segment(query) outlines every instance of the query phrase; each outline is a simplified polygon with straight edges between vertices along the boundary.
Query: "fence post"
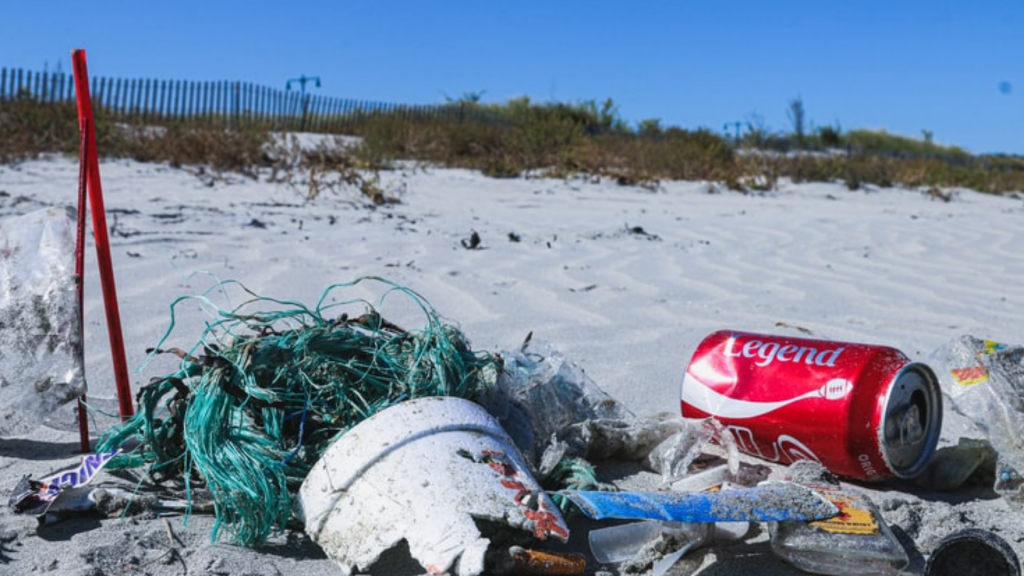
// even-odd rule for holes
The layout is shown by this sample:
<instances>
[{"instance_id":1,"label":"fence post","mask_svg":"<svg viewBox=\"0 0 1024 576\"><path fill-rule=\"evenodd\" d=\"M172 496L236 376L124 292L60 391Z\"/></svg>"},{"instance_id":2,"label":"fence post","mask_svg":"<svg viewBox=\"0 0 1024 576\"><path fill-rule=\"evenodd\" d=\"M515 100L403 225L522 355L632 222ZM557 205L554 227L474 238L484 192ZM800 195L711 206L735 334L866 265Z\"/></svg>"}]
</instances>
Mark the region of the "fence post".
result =
<instances>
[{"instance_id":1,"label":"fence post","mask_svg":"<svg viewBox=\"0 0 1024 576\"><path fill-rule=\"evenodd\" d=\"M166 121L167 117L166 113L167 93L167 80L161 80L158 87L159 96L157 104L157 117L162 121Z\"/></svg>"},{"instance_id":2,"label":"fence post","mask_svg":"<svg viewBox=\"0 0 1024 576\"><path fill-rule=\"evenodd\" d=\"M147 91L150 95L148 99L147 106L149 117L154 121L159 118L159 81L154 78L149 80L147 86Z\"/></svg>"},{"instance_id":3,"label":"fence post","mask_svg":"<svg viewBox=\"0 0 1024 576\"><path fill-rule=\"evenodd\" d=\"M277 131L281 131L281 104L282 100L280 91L275 88L272 92L272 123L271 125L273 130Z\"/></svg>"},{"instance_id":4,"label":"fence post","mask_svg":"<svg viewBox=\"0 0 1024 576\"><path fill-rule=\"evenodd\" d=\"M152 117L151 94L151 79L146 78L144 82L144 87L142 91L143 95L142 102L142 115L144 122L150 122Z\"/></svg>"},{"instance_id":5,"label":"fence post","mask_svg":"<svg viewBox=\"0 0 1024 576\"><path fill-rule=\"evenodd\" d=\"M231 109L231 101L232 103L231 95L232 93L230 81L223 81L221 84L221 108L222 122L226 125L230 125L232 122Z\"/></svg>"},{"instance_id":6,"label":"fence post","mask_svg":"<svg viewBox=\"0 0 1024 576\"><path fill-rule=\"evenodd\" d=\"M208 110L208 101L209 97L208 86L208 82L197 82L197 116L203 124L209 123Z\"/></svg>"},{"instance_id":7,"label":"fence post","mask_svg":"<svg viewBox=\"0 0 1024 576\"><path fill-rule=\"evenodd\" d=\"M319 124L319 108L321 100L319 96L310 96L310 110L308 128L310 132L317 132Z\"/></svg>"},{"instance_id":8,"label":"fence post","mask_svg":"<svg viewBox=\"0 0 1024 576\"><path fill-rule=\"evenodd\" d=\"M132 79L129 84L128 100L127 107L127 116L130 122L137 118L138 108L138 97L139 89L141 86L141 81L137 81L136 79Z\"/></svg>"},{"instance_id":9,"label":"fence post","mask_svg":"<svg viewBox=\"0 0 1024 576\"><path fill-rule=\"evenodd\" d=\"M256 116L256 122L261 128L265 126L265 104L266 90L264 87L256 86L256 99L257 101L255 106Z\"/></svg>"},{"instance_id":10,"label":"fence post","mask_svg":"<svg viewBox=\"0 0 1024 576\"><path fill-rule=\"evenodd\" d=\"M122 90L122 79L118 78L114 84L114 90L110 105L110 110L115 117L119 116L121 94Z\"/></svg>"},{"instance_id":11,"label":"fence post","mask_svg":"<svg viewBox=\"0 0 1024 576\"><path fill-rule=\"evenodd\" d=\"M252 123L256 114L256 85L247 82L246 87L247 96L246 101L246 118L248 123Z\"/></svg>"},{"instance_id":12,"label":"fence post","mask_svg":"<svg viewBox=\"0 0 1024 576\"><path fill-rule=\"evenodd\" d=\"M94 109L102 109L105 105L107 97L106 86L106 78L97 78L95 83L96 89L94 92L92 100L93 100ZM63 87L64 77L62 74L61 81L61 92L63 95Z\"/></svg>"},{"instance_id":13,"label":"fence post","mask_svg":"<svg viewBox=\"0 0 1024 576\"><path fill-rule=\"evenodd\" d=\"M220 126L223 122L222 97L222 82L218 81L213 84L213 116L215 120L215 125Z\"/></svg>"},{"instance_id":14,"label":"fence post","mask_svg":"<svg viewBox=\"0 0 1024 576\"><path fill-rule=\"evenodd\" d=\"M240 106L240 82L233 82L233 112L232 116L233 122L236 126L239 120Z\"/></svg>"},{"instance_id":15,"label":"fence post","mask_svg":"<svg viewBox=\"0 0 1024 576\"><path fill-rule=\"evenodd\" d=\"M180 81L173 80L168 83L168 113L170 117L177 119L178 117L179 95L179 91Z\"/></svg>"}]
</instances>

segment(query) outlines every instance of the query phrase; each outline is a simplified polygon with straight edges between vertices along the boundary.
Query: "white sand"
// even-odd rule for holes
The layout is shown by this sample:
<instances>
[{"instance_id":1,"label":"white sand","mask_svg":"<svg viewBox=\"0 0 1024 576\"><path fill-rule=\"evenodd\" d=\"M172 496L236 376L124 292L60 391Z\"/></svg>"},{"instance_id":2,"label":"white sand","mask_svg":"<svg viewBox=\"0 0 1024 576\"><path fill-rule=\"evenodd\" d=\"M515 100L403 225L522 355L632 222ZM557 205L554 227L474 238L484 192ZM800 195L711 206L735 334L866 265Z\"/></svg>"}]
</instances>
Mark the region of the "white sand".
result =
<instances>
[{"instance_id":1,"label":"white sand","mask_svg":"<svg viewBox=\"0 0 1024 576\"><path fill-rule=\"evenodd\" d=\"M943 343L964 333L1014 344L1024 342L1024 207L1022 196L997 197L960 189L948 203L908 189L847 190L842 184L783 184L778 192L749 196L698 182L665 182L657 193L601 181L534 179L495 180L464 170L411 170L384 174L388 187L402 191L400 204L369 210L353 192L306 201L299 190L233 175L210 186L185 170L127 161L101 163L119 299L133 389L169 370L160 360L142 368L146 347L154 345L167 327L172 299L209 289L212 277L239 280L256 293L313 304L327 285L375 274L415 289L449 320L458 323L477 349L502 350L516 347L530 331L582 366L598 385L639 414L678 410L681 376L694 348L711 331L727 328L891 345L920 360ZM37 531L35 520L2 509L0 521L0 574L145 574L339 574L315 544L300 535L280 536L260 553L209 540L210 518L194 515L186 530L180 518L169 519L181 558L172 556L163 520L75 519ZM876 501L888 502L886 515L927 553L941 535L973 524L998 531L1024 555L1024 515L991 493L931 495L895 483L873 488ZM0 168L0 217L76 201L78 166L73 159L49 158ZM70 422L66 431L43 428L31 435L0 440L0 494L6 494L23 474L43 475L76 461L77 433ZM114 409L114 386L94 249L89 240L86 299L87 374L91 397L98 406ZM772 555L762 534L704 557L703 574L798 574ZM389 556L376 574L417 574L420 568L400 552ZM192 305L179 333L194 338L204 317ZM480 250L462 247L475 230L481 239ZM921 572L919 554L909 569Z\"/></svg>"}]
</instances>

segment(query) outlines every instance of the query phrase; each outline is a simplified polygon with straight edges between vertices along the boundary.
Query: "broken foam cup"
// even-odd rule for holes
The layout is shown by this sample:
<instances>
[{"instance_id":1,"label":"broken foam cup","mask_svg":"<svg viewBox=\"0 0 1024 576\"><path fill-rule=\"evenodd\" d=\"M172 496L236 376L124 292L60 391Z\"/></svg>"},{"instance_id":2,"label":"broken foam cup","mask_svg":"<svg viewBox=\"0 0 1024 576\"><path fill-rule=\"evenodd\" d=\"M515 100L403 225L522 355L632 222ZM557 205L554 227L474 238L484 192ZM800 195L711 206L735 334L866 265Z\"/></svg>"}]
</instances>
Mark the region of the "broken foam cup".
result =
<instances>
[{"instance_id":1,"label":"broken foam cup","mask_svg":"<svg viewBox=\"0 0 1024 576\"><path fill-rule=\"evenodd\" d=\"M406 539L411 555L430 573L450 572L462 576L475 576L485 571L485 556L491 542L482 536L474 519L483 519L530 531L540 540L552 536L566 541L569 531L555 504L536 481L508 435L487 411L470 401L451 397L431 397L407 401L385 409L349 430L328 448L310 472L299 490L299 502L307 533L346 574L368 569L383 552Z\"/></svg>"}]
</instances>

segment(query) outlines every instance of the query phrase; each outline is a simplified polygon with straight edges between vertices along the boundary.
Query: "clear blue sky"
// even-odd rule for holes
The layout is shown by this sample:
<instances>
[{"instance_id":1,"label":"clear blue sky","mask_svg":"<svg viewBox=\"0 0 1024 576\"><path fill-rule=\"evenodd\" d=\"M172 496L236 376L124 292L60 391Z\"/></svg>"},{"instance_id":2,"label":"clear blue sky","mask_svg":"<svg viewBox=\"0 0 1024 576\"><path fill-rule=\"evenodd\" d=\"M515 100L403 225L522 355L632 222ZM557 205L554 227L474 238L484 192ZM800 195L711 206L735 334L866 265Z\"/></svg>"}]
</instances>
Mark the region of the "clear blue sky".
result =
<instances>
[{"instance_id":1,"label":"clear blue sky","mask_svg":"<svg viewBox=\"0 0 1024 576\"><path fill-rule=\"evenodd\" d=\"M282 89L287 80L305 74L322 78L321 95L403 103L437 103L469 93L482 93L486 103L525 95L538 102L613 99L626 122L658 117L666 125L722 131L725 123L756 120L772 131L791 130L786 105L797 96L803 100L808 124L877 129L919 138L930 129L936 142L961 146L973 152L1024 153L1024 0L757 1L500 1L294 0L288 2L192 0L144 1L3 1L0 67L70 71L70 49L86 48L91 75L132 78L246 81Z\"/></svg>"}]
</instances>

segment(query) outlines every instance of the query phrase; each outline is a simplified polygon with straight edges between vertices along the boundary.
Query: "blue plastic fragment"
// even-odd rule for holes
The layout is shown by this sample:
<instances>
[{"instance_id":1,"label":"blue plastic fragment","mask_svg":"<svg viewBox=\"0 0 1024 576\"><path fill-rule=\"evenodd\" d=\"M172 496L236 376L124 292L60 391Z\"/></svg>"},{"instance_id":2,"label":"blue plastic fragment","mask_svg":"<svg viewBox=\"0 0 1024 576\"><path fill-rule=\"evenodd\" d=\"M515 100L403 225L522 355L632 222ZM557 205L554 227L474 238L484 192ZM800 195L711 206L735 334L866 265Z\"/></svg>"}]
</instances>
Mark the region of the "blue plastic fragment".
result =
<instances>
[{"instance_id":1,"label":"blue plastic fragment","mask_svg":"<svg viewBox=\"0 0 1024 576\"><path fill-rule=\"evenodd\" d=\"M767 482L752 488L732 490L689 492L633 492L565 491L561 492L591 519L647 519L680 522L759 521L807 521L831 518L840 512L834 505L818 493L806 487L788 482Z\"/></svg>"}]
</instances>

